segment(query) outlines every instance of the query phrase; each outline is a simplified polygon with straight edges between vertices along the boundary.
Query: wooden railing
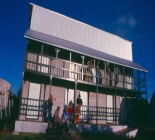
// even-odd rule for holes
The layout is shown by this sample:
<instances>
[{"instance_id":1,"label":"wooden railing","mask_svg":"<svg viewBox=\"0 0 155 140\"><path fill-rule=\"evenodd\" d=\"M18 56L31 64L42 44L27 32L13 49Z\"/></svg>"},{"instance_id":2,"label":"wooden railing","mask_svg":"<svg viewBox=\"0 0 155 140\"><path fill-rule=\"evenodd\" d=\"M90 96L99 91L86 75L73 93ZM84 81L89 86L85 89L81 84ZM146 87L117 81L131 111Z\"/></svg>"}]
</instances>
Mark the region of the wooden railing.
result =
<instances>
[{"instance_id":1,"label":"wooden railing","mask_svg":"<svg viewBox=\"0 0 155 140\"><path fill-rule=\"evenodd\" d=\"M127 120L131 118L133 122L133 109L124 109L116 108L102 107L90 106L82 105L80 114L74 114L76 115L80 115L80 120L83 121L88 122L86 123L91 123L92 120L97 120L95 121L102 120L103 120L107 122L117 122L118 124L122 123L121 124L125 123L125 120ZM45 100L41 100L26 98L21 98L20 113L20 115L25 115L26 118L34 119L38 119L39 116L46 117L48 113L47 101Z\"/></svg>"},{"instance_id":2,"label":"wooden railing","mask_svg":"<svg viewBox=\"0 0 155 140\"><path fill-rule=\"evenodd\" d=\"M103 85L111 86L115 87L114 86L121 88L123 88L123 81L124 83L124 88L129 89L133 89L138 90L140 89L135 87L145 87L145 81L144 79L140 79L130 76L126 75L118 74L118 76L113 72L107 72L107 74L104 70L100 69L96 69L88 67L88 66L72 62L60 59L57 59L53 57L42 56L42 58L40 55L31 53L27 53L27 57L25 65L25 68L32 71L40 72L46 74L52 75L65 78L73 79L77 79L80 81L81 81L98 84ZM118 77L118 79L115 78Z\"/></svg>"}]
</instances>

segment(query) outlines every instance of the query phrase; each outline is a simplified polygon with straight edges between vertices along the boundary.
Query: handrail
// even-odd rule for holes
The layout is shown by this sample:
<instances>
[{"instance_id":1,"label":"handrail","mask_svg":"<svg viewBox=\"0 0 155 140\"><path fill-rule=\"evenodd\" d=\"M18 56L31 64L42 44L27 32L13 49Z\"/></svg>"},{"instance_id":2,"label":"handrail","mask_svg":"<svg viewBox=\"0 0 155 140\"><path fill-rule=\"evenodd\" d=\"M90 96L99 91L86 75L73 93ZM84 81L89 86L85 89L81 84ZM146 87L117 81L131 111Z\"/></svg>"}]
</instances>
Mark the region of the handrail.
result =
<instances>
[{"instance_id":1,"label":"handrail","mask_svg":"<svg viewBox=\"0 0 155 140\"><path fill-rule=\"evenodd\" d=\"M116 117L117 121L121 118L127 119L128 118L133 118L133 110L131 109L112 108L108 107L98 107L94 106L82 105L81 108L81 112L78 114L76 113L75 115L80 115L81 120L100 120L110 120L114 121L114 117L115 119ZM42 116L42 117L46 114L43 114L48 112L48 110L47 106L43 106L45 105L43 104L48 102L46 100L42 100L29 98L21 98L20 115L23 115L35 117ZM127 115L126 116L122 115L121 111L122 112L123 112L126 111L127 113ZM35 102L37 102L37 104L32 104ZM34 101L30 103L29 101Z\"/></svg>"},{"instance_id":2,"label":"handrail","mask_svg":"<svg viewBox=\"0 0 155 140\"><path fill-rule=\"evenodd\" d=\"M27 58L26 61L25 67L28 69L49 74L51 74L59 76L64 77L64 74L62 73L65 73L67 77L65 78L71 78L81 80L88 82L92 82L98 84L106 85L115 86L116 82L119 83L118 87L123 88L123 82L124 82L125 86L124 88L131 89L135 89L136 86L139 86L139 88L144 81L145 83L145 79L136 79L136 78L132 76L124 75L124 76L125 80L123 81L122 77L123 75L121 74L117 74L118 78L119 76L120 78L116 80L115 75L116 77L116 73L115 72L111 72L105 73L105 71L101 69L97 69L91 68L85 65L80 64L61 59L58 58L57 60L58 64L61 63L65 62L65 64L60 67L56 67L53 62L53 64L45 64L37 62L39 60L31 61L31 60ZM46 57L53 60L51 61L55 60L55 57L48 57L50 56ZM39 54L28 52L28 53L33 55L34 54L38 56ZM108 84L104 82L107 80L109 81ZM88 74L88 68L90 72ZM83 72L82 74L82 69L84 69ZM96 72L98 73L100 74L96 74ZM88 78L87 80L86 78L87 76ZM45 57L45 55L42 56ZM100 80L101 82L98 81ZM83 76L84 78L82 78ZM140 85L139 83L140 81ZM64 66L65 65L67 66ZM43 70L44 69L46 70ZM110 82L112 83L109 83Z\"/></svg>"}]
</instances>

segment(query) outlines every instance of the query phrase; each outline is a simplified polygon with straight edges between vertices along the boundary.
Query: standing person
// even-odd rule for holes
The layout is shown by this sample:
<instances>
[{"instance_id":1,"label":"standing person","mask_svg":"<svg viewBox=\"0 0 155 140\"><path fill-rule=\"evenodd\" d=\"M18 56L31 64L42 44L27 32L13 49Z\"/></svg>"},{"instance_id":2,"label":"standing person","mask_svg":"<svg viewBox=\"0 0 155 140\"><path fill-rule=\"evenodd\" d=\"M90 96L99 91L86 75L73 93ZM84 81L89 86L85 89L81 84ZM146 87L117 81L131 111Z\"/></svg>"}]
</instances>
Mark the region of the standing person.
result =
<instances>
[{"instance_id":1,"label":"standing person","mask_svg":"<svg viewBox=\"0 0 155 140\"><path fill-rule=\"evenodd\" d=\"M81 95L79 93L77 100L76 114L76 123L79 123L79 119L80 121L79 117L81 105L83 104L81 97Z\"/></svg>"},{"instance_id":2,"label":"standing person","mask_svg":"<svg viewBox=\"0 0 155 140\"><path fill-rule=\"evenodd\" d=\"M88 61L87 64L88 68L87 66L86 73L86 81L89 82L90 82L90 61Z\"/></svg>"},{"instance_id":3,"label":"standing person","mask_svg":"<svg viewBox=\"0 0 155 140\"><path fill-rule=\"evenodd\" d=\"M96 65L96 83L99 83L99 77L97 76L100 76L99 65L99 59Z\"/></svg>"},{"instance_id":4,"label":"standing person","mask_svg":"<svg viewBox=\"0 0 155 140\"><path fill-rule=\"evenodd\" d=\"M118 67L116 65L115 70L115 86L117 86L119 79L119 75L117 74L121 74L121 73Z\"/></svg>"},{"instance_id":5,"label":"standing person","mask_svg":"<svg viewBox=\"0 0 155 140\"><path fill-rule=\"evenodd\" d=\"M106 63L106 84L109 84L109 80L110 70L109 63Z\"/></svg>"},{"instance_id":6,"label":"standing person","mask_svg":"<svg viewBox=\"0 0 155 140\"><path fill-rule=\"evenodd\" d=\"M51 121L52 119L52 110L53 102L53 98L52 94L50 94L47 102L48 104L47 103L48 113L48 121Z\"/></svg>"}]
</instances>

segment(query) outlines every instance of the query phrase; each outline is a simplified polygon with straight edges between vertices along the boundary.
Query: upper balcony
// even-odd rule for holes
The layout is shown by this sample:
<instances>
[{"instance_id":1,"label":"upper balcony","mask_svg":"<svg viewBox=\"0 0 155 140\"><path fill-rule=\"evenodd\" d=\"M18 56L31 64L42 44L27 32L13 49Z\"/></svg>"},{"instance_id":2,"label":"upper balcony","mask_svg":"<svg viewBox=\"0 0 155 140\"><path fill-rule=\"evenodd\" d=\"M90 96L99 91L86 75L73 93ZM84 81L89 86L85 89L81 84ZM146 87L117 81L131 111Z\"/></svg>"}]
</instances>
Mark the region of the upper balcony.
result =
<instances>
[{"instance_id":1,"label":"upper balcony","mask_svg":"<svg viewBox=\"0 0 155 140\"><path fill-rule=\"evenodd\" d=\"M104 61L100 60L99 67L100 68L96 68L96 65L98 61L97 59L88 57L81 54L68 51L62 49L60 50L57 48L52 46L46 45L37 48L31 45L28 45L26 54L25 65L25 70L36 73L49 76L52 75L56 78L58 78L73 81L78 80L78 82L82 83L95 85L103 87L112 88L123 89L141 92L141 93L146 91L146 83L145 72L131 68L125 67L121 65L118 65L114 63L109 63L109 69L107 69L107 61ZM116 67L118 67L121 73L119 74L116 73L115 70ZM92 59L92 66L90 67L87 62L91 59Z\"/></svg>"}]
</instances>

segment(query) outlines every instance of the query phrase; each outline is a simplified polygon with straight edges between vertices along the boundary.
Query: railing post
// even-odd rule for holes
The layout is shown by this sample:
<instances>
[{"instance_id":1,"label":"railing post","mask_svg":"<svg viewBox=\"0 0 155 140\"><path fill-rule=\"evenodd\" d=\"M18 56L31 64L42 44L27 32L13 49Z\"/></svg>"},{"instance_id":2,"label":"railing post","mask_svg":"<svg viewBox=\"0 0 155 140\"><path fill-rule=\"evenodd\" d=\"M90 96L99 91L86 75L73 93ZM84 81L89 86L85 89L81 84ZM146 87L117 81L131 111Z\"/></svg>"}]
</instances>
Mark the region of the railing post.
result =
<instances>
[{"instance_id":1,"label":"railing post","mask_svg":"<svg viewBox=\"0 0 155 140\"><path fill-rule=\"evenodd\" d=\"M104 85L106 85L106 62L104 62Z\"/></svg>"},{"instance_id":2,"label":"railing post","mask_svg":"<svg viewBox=\"0 0 155 140\"><path fill-rule=\"evenodd\" d=\"M70 55L69 68L69 78L71 78L71 71L70 73L71 69L71 63L72 53L70 51Z\"/></svg>"},{"instance_id":3,"label":"railing post","mask_svg":"<svg viewBox=\"0 0 155 140\"><path fill-rule=\"evenodd\" d=\"M75 80L75 84L74 97L74 116L73 120L74 118L74 122L75 124L76 111L76 94L77 86L78 82L76 78Z\"/></svg>"},{"instance_id":4,"label":"railing post","mask_svg":"<svg viewBox=\"0 0 155 140\"><path fill-rule=\"evenodd\" d=\"M146 79L146 72L144 72L144 76L145 84L145 90L147 102L148 102L147 90Z\"/></svg>"},{"instance_id":5,"label":"railing post","mask_svg":"<svg viewBox=\"0 0 155 140\"><path fill-rule=\"evenodd\" d=\"M87 105L88 109L88 124L89 122L89 100L90 94L89 96L90 92L88 90L87 95L88 93L88 99L87 103L88 107Z\"/></svg>"},{"instance_id":6,"label":"railing post","mask_svg":"<svg viewBox=\"0 0 155 140\"><path fill-rule=\"evenodd\" d=\"M51 91L51 87L53 75L50 75L50 86L49 95L50 97ZM50 108L50 104L48 102L48 108ZM49 118L48 116L48 120L49 122ZM49 109L48 112L49 113ZM48 115L49 115L50 114L48 114Z\"/></svg>"},{"instance_id":7,"label":"railing post","mask_svg":"<svg viewBox=\"0 0 155 140\"><path fill-rule=\"evenodd\" d=\"M93 77L94 77L92 81L93 83L95 81L96 84L96 71L95 62L95 58L94 60L94 66L93 64L94 68L94 73L95 73ZM93 68L92 67L92 69L93 69ZM92 73L93 75L93 72ZM94 80L94 81L93 82L93 80Z\"/></svg>"},{"instance_id":8,"label":"railing post","mask_svg":"<svg viewBox=\"0 0 155 140\"><path fill-rule=\"evenodd\" d=\"M84 59L86 57L82 56L81 55L82 61L82 78L81 76L82 80L83 82L83 71Z\"/></svg>"},{"instance_id":9,"label":"railing post","mask_svg":"<svg viewBox=\"0 0 155 140\"><path fill-rule=\"evenodd\" d=\"M40 72L42 72L42 61L43 51L44 45L42 43L41 52L41 56L40 65L41 63L40 68ZM43 72L44 72L44 71L43 70Z\"/></svg>"},{"instance_id":10,"label":"railing post","mask_svg":"<svg viewBox=\"0 0 155 140\"><path fill-rule=\"evenodd\" d=\"M56 71L58 71L58 65L57 64L59 62L57 60L58 59L58 54L60 50L58 48L55 49L56 52ZM58 73L58 72L57 72ZM58 75L58 74L57 74Z\"/></svg>"},{"instance_id":11,"label":"railing post","mask_svg":"<svg viewBox=\"0 0 155 140\"><path fill-rule=\"evenodd\" d=\"M125 94L125 88L124 81L125 83L124 76L124 66L123 68L123 85L124 97L124 122L126 125L126 100L125 97L126 99Z\"/></svg>"},{"instance_id":12,"label":"railing post","mask_svg":"<svg viewBox=\"0 0 155 140\"><path fill-rule=\"evenodd\" d=\"M96 88L96 126L98 123L98 85Z\"/></svg>"}]
</instances>

